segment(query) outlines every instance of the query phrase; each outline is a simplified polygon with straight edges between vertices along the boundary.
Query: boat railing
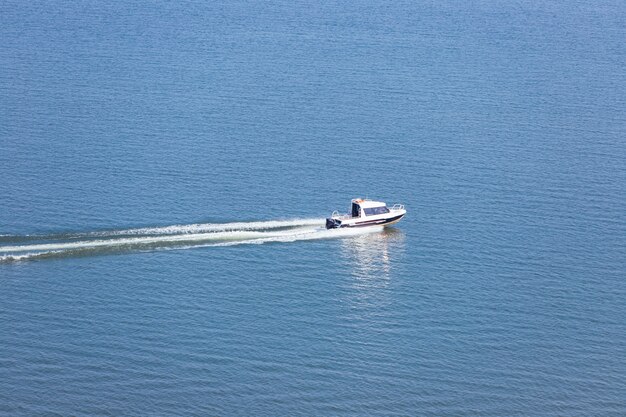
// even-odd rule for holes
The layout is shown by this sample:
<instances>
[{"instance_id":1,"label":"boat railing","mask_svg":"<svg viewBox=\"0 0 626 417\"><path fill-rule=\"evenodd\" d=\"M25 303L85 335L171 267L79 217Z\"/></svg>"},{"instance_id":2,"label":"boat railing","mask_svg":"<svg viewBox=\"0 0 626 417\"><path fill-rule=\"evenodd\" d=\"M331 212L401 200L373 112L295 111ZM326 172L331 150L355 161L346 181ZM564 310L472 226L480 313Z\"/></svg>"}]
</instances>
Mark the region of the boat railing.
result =
<instances>
[{"instance_id":1,"label":"boat railing","mask_svg":"<svg viewBox=\"0 0 626 417\"><path fill-rule=\"evenodd\" d=\"M345 219L353 217L346 213L340 213L340 212L336 210L332 212L331 217L332 218Z\"/></svg>"},{"instance_id":2,"label":"boat railing","mask_svg":"<svg viewBox=\"0 0 626 417\"><path fill-rule=\"evenodd\" d=\"M405 208L406 207L402 204L394 204L390 209L390 211L404 210Z\"/></svg>"}]
</instances>

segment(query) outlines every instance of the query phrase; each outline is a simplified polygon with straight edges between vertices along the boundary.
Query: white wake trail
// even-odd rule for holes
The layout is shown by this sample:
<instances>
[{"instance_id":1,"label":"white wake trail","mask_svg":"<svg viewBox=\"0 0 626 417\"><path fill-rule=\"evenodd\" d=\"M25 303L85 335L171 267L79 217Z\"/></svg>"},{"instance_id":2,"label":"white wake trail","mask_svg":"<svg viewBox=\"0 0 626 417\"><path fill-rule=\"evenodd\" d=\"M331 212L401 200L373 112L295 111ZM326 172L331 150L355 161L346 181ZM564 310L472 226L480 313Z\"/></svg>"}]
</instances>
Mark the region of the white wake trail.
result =
<instances>
[{"instance_id":1,"label":"white wake trail","mask_svg":"<svg viewBox=\"0 0 626 417\"><path fill-rule=\"evenodd\" d=\"M13 262L45 258L72 256L82 256L101 253L115 253L145 250L157 250L180 249L213 246L229 246L243 244L259 244L273 242L290 242L304 240L339 238L380 231L383 226L376 226L359 229L338 229L326 230L321 219L297 219L291 220L213 224L198 224L116 230L105 232L89 232L80 234L66 234L64 238L51 239L53 235L44 236L38 243L23 243L4 246L0 246L0 262Z\"/></svg>"},{"instance_id":2,"label":"white wake trail","mask_svg":"<svg viewBox=\"0 0 626 417\"><path fill-rule=\"evenodd\" d=\"M232 231L230 232L217 232L173 235L109 239L91 240L68 242L24 245L6 246L0 247L0 253L5 253L29 251L40 251L67 250L89 248L130 246L147 245L157 243L195 242L216 241L241 240L249 240L257 238L282 236L291 234L294 231L284 232L267 232L245 231Z\"/></svg>"},{"instance_id":3,"label":"white wake trail","mask_svg":"<svg viewBox=\"0 0 626 417\"><path fill-rule=\"evenodd\" d=\"M189 234L209 232L243 231L260 230L264 230L302 226L313 226L324 225L325 218L316 218L314 219L295 219L246 222L216 223L203 223L183 225L175 225L160 227L155 227L135 228L107 231L90 232L82 236L102 236L100 237L127 235L136 235Z\"/></svg>"}]
</instances>

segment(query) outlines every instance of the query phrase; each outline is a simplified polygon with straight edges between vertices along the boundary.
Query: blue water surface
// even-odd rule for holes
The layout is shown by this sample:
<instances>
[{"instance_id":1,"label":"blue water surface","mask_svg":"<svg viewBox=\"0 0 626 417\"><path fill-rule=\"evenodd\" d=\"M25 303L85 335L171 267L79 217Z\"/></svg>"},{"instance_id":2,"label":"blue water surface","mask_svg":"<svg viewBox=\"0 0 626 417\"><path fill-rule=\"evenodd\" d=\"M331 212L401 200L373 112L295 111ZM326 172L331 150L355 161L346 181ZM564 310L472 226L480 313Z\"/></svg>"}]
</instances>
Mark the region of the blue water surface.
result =
<instances>
[{"instance_id":1,"label":"blue water surface","mask_svg":"<svg viewBox=\"0 0 626 417\"><path fill-rule=\"evenodd\" d=\"M626 415L626 3L618 1L516 2L250 1L56 2L8 0L0 4L0 257L0 415L464 415L499 416ZM311 230L313 223L360 196L407 204L408 217L387 230L338 237ZM209 224L292 221L255 241L263 230L223 229L219 242L169 242L167 226L194 236ZM12 246L63 243L79 249L40 249L41 257L7 255ZM136 233L165 240L136 246ZM94 241L119 239L105 249L89 249ZM308 234L288 235L299 227Z\"/></svg>"}]
</instances>

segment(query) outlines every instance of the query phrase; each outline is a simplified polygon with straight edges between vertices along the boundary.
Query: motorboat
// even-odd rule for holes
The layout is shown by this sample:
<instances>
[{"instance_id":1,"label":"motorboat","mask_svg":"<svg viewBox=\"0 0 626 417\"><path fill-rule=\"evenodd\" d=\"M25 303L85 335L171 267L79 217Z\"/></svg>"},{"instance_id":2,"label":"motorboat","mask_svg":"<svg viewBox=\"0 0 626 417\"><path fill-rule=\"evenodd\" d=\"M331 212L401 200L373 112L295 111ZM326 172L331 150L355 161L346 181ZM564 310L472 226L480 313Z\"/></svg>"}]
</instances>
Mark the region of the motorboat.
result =
<instances>
[{"instance_id":1,"label":"motorboat","mask_svg":"<svg viewBox=\"0 0 626 417\"><path fill-rule=\"evenodd\" d=\"M326 219L326 229L372 226L387 226L398 222L405 216L406 212L404 205L400 204L396 204L388 208L385 202L357 198L351 200L351 209L350 213L342 214L337 211L333 212L330 217Z\"/></svg>"}]
</instances>

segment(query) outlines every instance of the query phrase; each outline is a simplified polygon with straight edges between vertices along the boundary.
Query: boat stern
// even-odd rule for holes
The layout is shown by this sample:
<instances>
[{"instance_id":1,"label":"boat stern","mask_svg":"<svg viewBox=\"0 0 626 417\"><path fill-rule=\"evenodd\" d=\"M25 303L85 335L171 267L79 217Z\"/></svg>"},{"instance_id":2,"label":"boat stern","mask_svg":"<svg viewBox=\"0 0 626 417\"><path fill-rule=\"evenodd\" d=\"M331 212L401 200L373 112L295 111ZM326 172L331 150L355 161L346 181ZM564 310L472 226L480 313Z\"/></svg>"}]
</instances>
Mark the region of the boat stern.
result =
<instances>
[{"instance_id":1,"label":"boat stern","mask_svg":"<svg viewBox=\"0 0 626 417\"><path fill-rule=\"evenodd\" d=\"M333 229L340 228L341 226L341 220L330 217L326 219L326 229Z\"/></svg>"}]
</instances>

